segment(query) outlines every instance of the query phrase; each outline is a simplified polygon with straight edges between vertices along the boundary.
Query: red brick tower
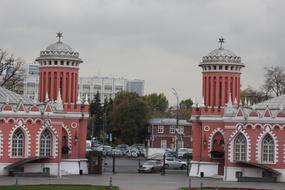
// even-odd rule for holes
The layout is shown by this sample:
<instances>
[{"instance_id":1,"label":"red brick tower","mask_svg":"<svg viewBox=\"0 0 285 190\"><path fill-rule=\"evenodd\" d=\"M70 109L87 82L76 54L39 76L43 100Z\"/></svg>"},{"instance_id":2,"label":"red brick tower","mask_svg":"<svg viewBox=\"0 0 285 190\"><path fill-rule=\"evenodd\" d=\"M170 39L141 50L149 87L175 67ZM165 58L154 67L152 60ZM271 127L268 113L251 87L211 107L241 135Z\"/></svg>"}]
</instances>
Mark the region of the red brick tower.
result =
<instances>
[{"instance_id":1,"label":"red brick tower","mask_svg":"<svg viewBox=\"0 0 285 190\"><path fill-rule=\"evenodd\" d=\"M238 107L240 99L240 82L241 68L244 67L240 57L236 55L230 50L223 48L224 38L219 39L220 44L219 48L212 51L206 56L202 57L202 62L198 65L203 68L202 75L203 85L202 89L203 101L201 104L195 103L192 111L192 115L191 119L192 123L193 153L193 157L192 166L190 174L194 176L204 175L209 177L215 175L224 175L225 155L224 147L225 145L225 126L223 116L224 118L225 105Z\"/></svg>"},{"instance_id":2,"label":"red brick tower","mask_svg":"<svg viewBox=\"0 0 285 190\"><path fill-rule=\"evenodd\" d=\"M199 65L203 70L203 84L202 93L204 98L204 102L205 106L212 107L216 108L217 107L223 108L229 99L229 95L231 95L231 100L238 102L240 101L240 74L241 68L245 66L241 62L241 58L237 56L231 51L223 48L222 44L224 43L224 38L219 39L220 44L219 48L212 51L206 56L203 57L202 61Z\"/></svg>"},{"instance_id":3,"label":"red brick tower","mask_svg":"<svg viewBox=\"0 0 285 190\"><path fill-rule=\"evenodd\" d=\"M58 96L59 90L60 88L61 92L62 98L63 103L76 103L78 92L78 78L79 64L83 62L79 57L79 53L72 50L70 46L66 44L61 41L62 33L57 33L58 41L48 46L45 50L40 52L40 56L35 60L38 61L40 65L39 95L39 101L42 102L48 99L52 100L56 100Z\"/></svg>"}]
</instances>

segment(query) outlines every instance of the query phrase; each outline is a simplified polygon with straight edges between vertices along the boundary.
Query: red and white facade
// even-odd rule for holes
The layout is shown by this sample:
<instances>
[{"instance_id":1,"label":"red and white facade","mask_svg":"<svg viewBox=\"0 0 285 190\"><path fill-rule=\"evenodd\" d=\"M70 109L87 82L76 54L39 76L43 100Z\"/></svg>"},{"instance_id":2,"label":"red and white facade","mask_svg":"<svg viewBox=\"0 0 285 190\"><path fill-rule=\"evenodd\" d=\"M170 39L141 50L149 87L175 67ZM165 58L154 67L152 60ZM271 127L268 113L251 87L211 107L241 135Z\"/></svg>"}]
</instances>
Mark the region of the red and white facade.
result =
<instances>
[{"instance_id":1,"label":"red and white facade","mask_svg":"<svg viewBox=\"0 0 285 190\"><path fill-rule=\"evenodd\" d=\"M190 176L200 176L202 171L206 177L222 176L225 181L237 181L240 176L251 178L273 177L278 181L285 181L285 148L284 144L285 130L285 113L284 109L285 101L285 95L277 97L255 105L246 105L242 106L240 103L240 80L241 68L245 66L241 62L241 58L237 56L229 50L225 49L221 46L217 49L213 50L208 56L205 56L200 64L203 70L203 86L202 90L203 98L201 103L195 102L192 112L192 119L193 151L192 155L193 157Z\"/></svg>"},{"instance_id":2,"label":"red and white facade","mask_svg":"<svg viewBox=\"0 0 285 190\"><path fill-rule=\"evenodd\" d=\"M80 99L77 95L77 86L79 65L82 61L79 57L78 53L73 51L69 46L59 40L59 41L48 46L46 50L40 53L40 57L36 59L40 65L40 81L37 95L34 100L28 99L3 88L0 88L0 175L6 175L11 172L40 173L44 172L53 175L63 175L84 173L88 173L85 148L86 138L88 111L88 102Z\"/></svg>"}]
</instances>

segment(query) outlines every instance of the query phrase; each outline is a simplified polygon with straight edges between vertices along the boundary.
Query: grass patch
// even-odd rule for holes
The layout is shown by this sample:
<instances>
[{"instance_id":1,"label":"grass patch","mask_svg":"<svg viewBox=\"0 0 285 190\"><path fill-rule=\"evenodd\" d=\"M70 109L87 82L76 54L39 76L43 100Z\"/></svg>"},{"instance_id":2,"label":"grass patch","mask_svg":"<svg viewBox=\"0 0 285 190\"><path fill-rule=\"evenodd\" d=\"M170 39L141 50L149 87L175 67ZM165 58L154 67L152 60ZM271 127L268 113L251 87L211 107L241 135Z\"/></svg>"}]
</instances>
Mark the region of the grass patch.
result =
<instances>
[{"instance_id":1,"label":"grass patch","mask_svg":"<svg viewBox=\"0 0 285 190\"><path fill-rule=\"evenodd\" d=\"M16 185L18 186L12 185L14 186L0 186L0 189L3 190L105 190L110 189L105 187L107 186L100 186L82 185ZM119 188L117 187L113 187L112 190L119 190Z\"/></svg>"}]
</instances>

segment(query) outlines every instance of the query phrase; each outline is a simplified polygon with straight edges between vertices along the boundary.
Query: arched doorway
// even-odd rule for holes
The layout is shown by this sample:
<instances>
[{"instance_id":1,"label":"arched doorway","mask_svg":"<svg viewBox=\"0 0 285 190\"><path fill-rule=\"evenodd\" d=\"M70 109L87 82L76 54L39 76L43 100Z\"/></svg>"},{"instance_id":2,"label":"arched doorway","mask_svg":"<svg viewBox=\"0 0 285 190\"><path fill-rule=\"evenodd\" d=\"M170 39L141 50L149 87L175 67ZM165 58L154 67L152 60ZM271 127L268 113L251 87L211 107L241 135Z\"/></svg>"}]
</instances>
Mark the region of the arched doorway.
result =
<instances>
[{"instance_id":1,"label":"arched doorway","mask_svg":"<svg viewBox=\"0 0 285 190\"><path fill-rule=\"evenodd\" d=\"M62 129L62 158L68 158L69 156L70 149L68 139L68 135L67 131L63 128Z\"/></svg>"},{"instance_id":2,"label":"arched doorway","mask_svg":"<svg viewBox=\"0 0 285 190\"><path fill-rule=\"evenodd\" d=\"M220 132L218 132L213 136L212 141L212 148L210 154L211 152L211 157L212 161L218 162L219 164L218 169L218 173L219 175L223 175L224 173L224 164L225 159L224 148L224 138L222 133Z\"/></svg>"}]
</instances>

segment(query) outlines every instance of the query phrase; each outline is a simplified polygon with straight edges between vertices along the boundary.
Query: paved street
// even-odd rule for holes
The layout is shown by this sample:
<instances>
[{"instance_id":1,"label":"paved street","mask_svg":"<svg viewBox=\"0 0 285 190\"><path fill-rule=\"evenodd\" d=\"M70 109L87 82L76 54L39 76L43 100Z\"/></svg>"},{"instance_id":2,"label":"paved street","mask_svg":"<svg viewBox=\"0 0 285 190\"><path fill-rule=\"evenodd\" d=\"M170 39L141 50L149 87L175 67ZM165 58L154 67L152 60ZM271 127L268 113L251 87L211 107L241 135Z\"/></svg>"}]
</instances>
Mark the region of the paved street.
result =
<instances>
[{"instance_id":1,"label":"paved street","mask_svg":"<svg viewBox=\"0 0 285 190\"><path fill-rule=\"evenodd\" d=\"M98 175L67 176L60 178L19 178L18 181L19 184L83 184L104 185L108 185L111 176L113 180L113 185L119 186L121 190L131 190L135 189L140 190L176 190L182 186L188 186L189 179L186 175L166 174L164 177L159 174L136 174L118 173L114 175L110 174ZM201 182L206 186L219 187L244 187L262 189L285 190L285 183L246 183L228 182L224 182L220 179L198 178L191 178L192 186L199 187ZM11 185L15 184L16 179L13 177L0 177L0 185Z\"/></svg>"}]
</instances>

